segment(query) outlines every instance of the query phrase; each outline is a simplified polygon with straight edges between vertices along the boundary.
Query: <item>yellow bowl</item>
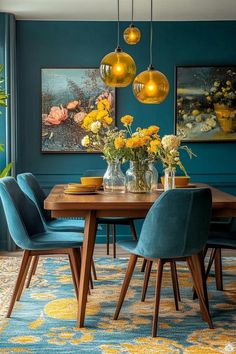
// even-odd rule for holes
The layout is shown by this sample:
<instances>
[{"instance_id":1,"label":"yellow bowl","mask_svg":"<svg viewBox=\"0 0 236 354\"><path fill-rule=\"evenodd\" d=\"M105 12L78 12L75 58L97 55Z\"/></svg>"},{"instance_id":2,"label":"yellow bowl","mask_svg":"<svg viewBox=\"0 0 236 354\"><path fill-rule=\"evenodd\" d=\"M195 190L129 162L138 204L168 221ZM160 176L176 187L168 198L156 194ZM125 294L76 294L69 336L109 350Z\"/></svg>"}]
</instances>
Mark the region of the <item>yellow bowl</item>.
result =
<instances>
[{"instance_id":1,"label":"yellow bowl","mask_svg":"<svg viewBox=\"0 0 236 354\"><path fill-rule=\"evenodd\" d=\"M103 181L103 177L99 177L97 176L95 177L81 177L81 183L84 185L91 186L89 185L94 186L95 186L99 188L102 186Z\"/></svg>"},{"instance_id":2,"label":"yellow bowl","mask_svg":"<svg viewBox=\"0 0 236 354\"><path fill-rule=\"evenodd\" d=\"M187 186L189 184L190 178L189 176L175 176L175 185L178 189L179 186L180 188L183 187ZM161 182L164 186L164 182L165 178L164 176L161 176Z\"/></svg>"}]
</instances>

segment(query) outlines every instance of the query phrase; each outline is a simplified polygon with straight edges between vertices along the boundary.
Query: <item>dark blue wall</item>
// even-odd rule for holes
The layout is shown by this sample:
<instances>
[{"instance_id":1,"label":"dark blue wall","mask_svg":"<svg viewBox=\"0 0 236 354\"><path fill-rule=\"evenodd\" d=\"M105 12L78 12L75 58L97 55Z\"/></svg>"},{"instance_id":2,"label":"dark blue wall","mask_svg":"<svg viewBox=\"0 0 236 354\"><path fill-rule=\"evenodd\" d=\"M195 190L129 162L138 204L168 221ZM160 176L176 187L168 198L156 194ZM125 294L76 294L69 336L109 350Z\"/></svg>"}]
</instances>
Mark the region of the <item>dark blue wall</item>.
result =
<instances>
[{"instance_id":1,"label":"dark blue wall","mask_svg":"<svg viewBox=\"0 0 236 354\"><path fill-rule=\"evenodd\" d=\"M17 21L17 61L19 106L18 119L18 149L17 172L31 171L38 177L42 185L46 190L56 183L70 181L77 181L85 169L92 168L104 168L105 164L99 155L75 154L40 154L41 115L40 110L40 68L47 67L98 67L103 56L114 49L116 45L116 22L59 22ZM223 65L236 64L236 53L233 40L236 34L236 20L228 22L168 22L154 23L154 63L156 67L167 75L170 83L170 93L167 99L160 105L145 105L138 102L134 97L130 87L118 90L117 97L117 117L126 114L134 114L136 126L143 126L155 123L161 127L161 135L168 133L173 133L174 121L174 78L175 66L194 65ZM235 143L200 143L188 144L199 157L191 161L186 158L182 158L187 170L193 181L207 182L227 191L236 194L236 154ZM131 47L121 42L122 48L134 57L139 72L145 69L149 62L148 37L150 24L143 22L138 24L142 33L142 41L136 46ZM126 23L122 23L121 27L125 29Z\"/></svg>"}]
</instances>

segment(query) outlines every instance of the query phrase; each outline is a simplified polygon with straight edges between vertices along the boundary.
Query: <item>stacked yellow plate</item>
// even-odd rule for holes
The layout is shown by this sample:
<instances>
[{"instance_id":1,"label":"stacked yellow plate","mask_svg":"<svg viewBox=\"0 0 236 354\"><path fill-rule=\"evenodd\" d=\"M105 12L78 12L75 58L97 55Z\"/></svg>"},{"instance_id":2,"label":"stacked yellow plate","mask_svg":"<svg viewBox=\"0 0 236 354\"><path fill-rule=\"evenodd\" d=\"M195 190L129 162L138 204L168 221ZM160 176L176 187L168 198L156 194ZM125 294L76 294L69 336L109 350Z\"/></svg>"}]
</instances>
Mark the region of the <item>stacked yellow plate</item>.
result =
<instances>
[{"instance_id":1,"label":"stacked yellow plate","mask_svg":"<svg viewBox=\"0 0 236 354\"><path fill-rule=\"evenodd\" d=\"M66 188L65 187L64 193L69 194L94 194L98 188L97 186L89 185L74 183L69 183Z\"/></svg>"}]
</instances>

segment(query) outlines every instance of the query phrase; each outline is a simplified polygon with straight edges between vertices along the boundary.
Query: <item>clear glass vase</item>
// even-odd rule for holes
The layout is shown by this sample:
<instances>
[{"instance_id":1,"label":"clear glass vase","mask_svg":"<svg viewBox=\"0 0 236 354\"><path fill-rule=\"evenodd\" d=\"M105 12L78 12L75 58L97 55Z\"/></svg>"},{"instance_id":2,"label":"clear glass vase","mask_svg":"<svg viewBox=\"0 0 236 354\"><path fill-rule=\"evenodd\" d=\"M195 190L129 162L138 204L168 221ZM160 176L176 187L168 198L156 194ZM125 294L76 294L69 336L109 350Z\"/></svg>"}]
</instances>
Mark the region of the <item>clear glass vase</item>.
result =
<instances>
[{"instance_id":1,"label":"clear glass vase","mask_svg":"<svg viewBox=\"0 0 236 354\"><path fill-rule=\"evenodd\" d=\"M126 187L128 192L137 193L147 193L151 191L152 177L152 172L149 168L148 163L143 161L130 161L130 168L127 170L126 175Z\"/></svg>"},{"instance_id":2,"label":"clear glass vase","mask_svg":"<svg viewBox=\"0 0 236 354\"><path fill-rule=\"evenodd\" d=\"M153 162L149 162L148 165L149 169L152 173L151 190L154 191L158 188L158 172Z\"/></svg>"},{"instance_id":3,"label":"clear glass vase","mask_svg":"<svg viewBox=\"0 0 236 354\"><path fill-rule=\"evenodd\" d=\"M104 192L106 192L125 193L126 189L126 181L125 176L121 169L121 164L118 160L114 162L108 162L108 166L106 171L103 177L103 182Z\"/></svg>"},{"instance_id":4,"label":"clear glass vase","mask_svg":"<svg viewBox=\"0 0 236 354\"><path fill-rule=\"evenodd\" d=\"M165 172L164 179L164 191L171 190L169 189L174 189L175 187L175 168L167 168L163 171Z\"/></svg>"}]
</instances>

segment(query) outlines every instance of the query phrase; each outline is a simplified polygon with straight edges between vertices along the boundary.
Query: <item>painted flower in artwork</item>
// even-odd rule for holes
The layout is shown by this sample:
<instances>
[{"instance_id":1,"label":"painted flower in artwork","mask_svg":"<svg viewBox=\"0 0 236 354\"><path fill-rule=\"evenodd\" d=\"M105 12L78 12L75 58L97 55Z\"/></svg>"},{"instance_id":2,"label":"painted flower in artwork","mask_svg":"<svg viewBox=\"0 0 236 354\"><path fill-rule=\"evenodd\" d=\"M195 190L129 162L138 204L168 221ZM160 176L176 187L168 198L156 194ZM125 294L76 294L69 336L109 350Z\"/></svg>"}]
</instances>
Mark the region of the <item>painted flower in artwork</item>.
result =
<instances>
[{"instance_id":1,"label":"painted flower in artwork","mask_svg":"<svg viewBox=\"0 0 236 354\"><path fill-rule=\"evenodd\" d=\"M61 105L59 106L55 106L51 107L50 113L47 116L44 121L44 124L47 125L59 125L65 121L68 117L68 110Z\"/></svg>"}]
</instances>

